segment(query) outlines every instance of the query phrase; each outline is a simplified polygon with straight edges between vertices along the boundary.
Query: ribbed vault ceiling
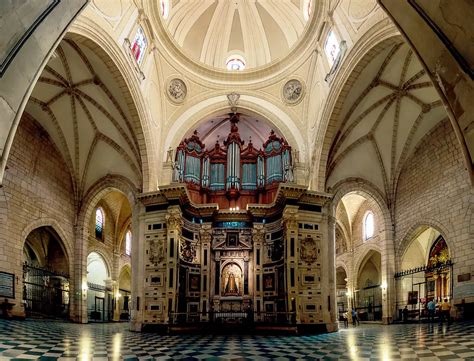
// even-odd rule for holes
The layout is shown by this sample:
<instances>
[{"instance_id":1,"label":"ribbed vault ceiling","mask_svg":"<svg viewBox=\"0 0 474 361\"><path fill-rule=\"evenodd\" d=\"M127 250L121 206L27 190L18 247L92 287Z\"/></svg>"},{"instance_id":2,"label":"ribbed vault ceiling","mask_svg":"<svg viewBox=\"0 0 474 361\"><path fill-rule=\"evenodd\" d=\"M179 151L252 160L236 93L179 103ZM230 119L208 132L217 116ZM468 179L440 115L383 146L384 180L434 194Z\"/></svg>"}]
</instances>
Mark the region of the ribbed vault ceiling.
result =
<instances>
[{"instance_id":1,"label":"ribbed vault ceiling","mask_svg":"<svg viewBox=\"0 0 474 361\"><path fill-rule=\"evenodd\" d=\"M197 1L181 0L172 2L169 15L164 21L171 35L188 56L213 67L225 68L225 62L230 55L235 54L242 55L246 62L246 69L263 65L285 56L303 34L306 22L304 14L308 5L308 0L205 0Z\"/></svg>"},{"instance_id":2,"label":"ribbed vault ceiling","mask_svg":"<svg viewBox=\"0 0 474 361\"><path fill-rule=\"evenodd\" d=\"M123 84L118 83L116 72L111 71L113 64L107 64L93 51L86 46L70 39L65 39L58 47L54 56L50 59L38 81L25 110L38 121L47 131L62 155L71 173L75 190L78 196L88 189L94 182L108 174L120 174L134 182L137 186L141 186L141 164L136 130L129 112L129 103L122 92Z\"/></svg>"},{"instance_id":3,"label":"ribbed vault ceiling","mask_svg":"<svg viewBox=\"0 0 474 361\"><path fill-rule=\"evenodd\" d=\"M429 77L408 45L400 43L393 44L382 51L367 64L349 91L344 103L342 112L337 125L338 132L332 146L327 168L328 186L332 186L338 182L351 177L361 178L369 181L385 194L389 202L393 199L400 173L409 157L422 137L428 133L437 123L446 117L446 113Z\"/></svg>"}]
</instances>

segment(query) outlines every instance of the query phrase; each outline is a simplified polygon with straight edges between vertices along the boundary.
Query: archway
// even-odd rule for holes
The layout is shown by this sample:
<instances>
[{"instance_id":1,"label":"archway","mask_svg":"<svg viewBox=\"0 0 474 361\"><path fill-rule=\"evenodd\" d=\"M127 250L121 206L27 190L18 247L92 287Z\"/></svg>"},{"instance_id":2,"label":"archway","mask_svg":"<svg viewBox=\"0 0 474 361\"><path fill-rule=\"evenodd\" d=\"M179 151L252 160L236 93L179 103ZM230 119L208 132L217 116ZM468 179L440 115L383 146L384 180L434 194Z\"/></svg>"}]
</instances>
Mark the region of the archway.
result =
<instances>
[{"instance_id":1,"label":"archway","mask_svg":"<svg viewBox=\"0 0 474 361\"><path fill-rule=\"evenodd\" d=\"M381 260L381 254L371 249L366 255L360 265L357 274L357 287L354 293L354 299L355 307L361 320L373 321L382 319L382 289Z\"/></svg>"},{"instance_id":2,"label":"archway","mask_svg":"<svg viewBox=\"0 0 474 361\"><path fill-rule=\"evenodd\" d=\"M120 320L129 320L130 316L131 285L131 270L129 265L125 265L122 269L120 273L118 287L118 294L117 292L119 306L118 304L120 316Z\"/></svg>"},{"instance_id":3,"label":"archway","mask_svg":"<svg viewBox=\"0 0 474 361\"><path fill-rule=\"evenodd\" d=\"M343 320L342 317L343 314L350 309L351 305L349 304L347 284L348 277L346 272L344 268L340 266L336 270L336 294L337 298L338 318L339 320Z\"/></svg>"},{"instance_id":4,"label":"archway","mask_svg":"<svg viewBox=\"0 0 474 361\"><path fill-rule=\"evenodd\" d=\"M69 302L70 298L69 291L70 282L69 275L69 261L64 247L63 242L55 230L49 226L45 226L37 228L30 232L25 241L23 249L23 299L27 316L53 317L68 318L69 314Z\"/></svg>"},{"instance_id":5,"label":"archway","mask_svg":"<svg viewBox=\"0 0 474 361\"><path fill-rule=\"evenodd\" d=\"M96 321L107 321L111 319L111 303L112 299L110 293L110 289L107 285L107 281L109 277L109 272L106 264L102 256L96 252L91 252L87 258L87 284L88 288L87 299L87 308L89 320Z\"/></svg>"},{"instance_id":6,"label":"archway","mask_svg":"<svg viewBox=\"0 0 474 361\"><path fill-rule=\"evenodd\" d=\"M401 258L399 271L394 275L397 282L397 308L400 312L405 306L409 307L411 317L423 318L428 316L426 308L428 303L432 300L436 302L440 302L445 299L451 300L452 296L453 283L452 276L452 264L449 248L443 235L435 228L428 226L419 226L412 234L407 243L408 244Z\"/></svg>"}]
</instances>

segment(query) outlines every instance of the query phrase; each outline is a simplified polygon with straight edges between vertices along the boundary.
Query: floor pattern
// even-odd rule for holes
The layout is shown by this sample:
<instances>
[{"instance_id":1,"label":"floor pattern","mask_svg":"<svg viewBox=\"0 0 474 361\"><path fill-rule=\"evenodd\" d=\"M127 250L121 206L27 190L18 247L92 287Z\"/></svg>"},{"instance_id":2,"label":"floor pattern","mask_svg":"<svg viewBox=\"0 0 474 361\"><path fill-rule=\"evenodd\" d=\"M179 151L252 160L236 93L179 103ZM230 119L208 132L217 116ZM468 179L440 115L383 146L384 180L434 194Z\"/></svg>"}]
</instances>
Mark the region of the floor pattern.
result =
<instances>
[{"instance_id":1,"label":"floor pattern","mask_svg":"<svg viewBox=\"0 0 474 361\"><path fill-rule=\"evenodd\" d=\"M83 325L50 321L10 321L0 320L0 360L38 359L43 360L114 360L118 359L133 360L174 360L178 359L195 360L207 359L216 360L256 360L269 359L286 360L309 359L317 360L336 359L365 360L474 360L474 322L461 322L450 325L424 324L391 325L387 326L373 324L343 329L336 333L306 336L210 335L181 335L165 336L152 333L139 333L127 331L128 324L95 324Z\"/></svg>"}]
</instances>

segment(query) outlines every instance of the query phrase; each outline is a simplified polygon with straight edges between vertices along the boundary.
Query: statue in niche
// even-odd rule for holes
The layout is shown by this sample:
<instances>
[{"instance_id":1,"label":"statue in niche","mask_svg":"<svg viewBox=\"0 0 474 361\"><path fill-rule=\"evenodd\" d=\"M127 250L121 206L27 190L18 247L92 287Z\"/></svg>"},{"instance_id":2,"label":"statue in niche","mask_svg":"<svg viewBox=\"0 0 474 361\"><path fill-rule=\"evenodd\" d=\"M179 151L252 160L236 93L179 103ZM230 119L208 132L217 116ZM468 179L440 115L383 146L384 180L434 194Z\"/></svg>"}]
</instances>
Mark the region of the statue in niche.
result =
<instances>
[{"instance_id":1,"label":"statue in niche","mask_svg":"<svg viewBox=\"0 0 474 361\"><path fill-rule=\"evenodd\" d=\"M237 295L238 293L238 288L237 284L235 280L235 275L231 272L230 272L228 277L225 289L225 294L233 294Z\"/></svg>"},{"instance_id":2,"label":"statue in niche","mask_svg":"<svg viewBox=\"0 0 474 361\"><path fill-rule=\"evenodd\" d=\"M225 296L241 296L241 284L242 274L240 268L236 264L232 263L225 266L222 273L223 284L222 285L222 294Z\"/></svg>"}]
</instances>

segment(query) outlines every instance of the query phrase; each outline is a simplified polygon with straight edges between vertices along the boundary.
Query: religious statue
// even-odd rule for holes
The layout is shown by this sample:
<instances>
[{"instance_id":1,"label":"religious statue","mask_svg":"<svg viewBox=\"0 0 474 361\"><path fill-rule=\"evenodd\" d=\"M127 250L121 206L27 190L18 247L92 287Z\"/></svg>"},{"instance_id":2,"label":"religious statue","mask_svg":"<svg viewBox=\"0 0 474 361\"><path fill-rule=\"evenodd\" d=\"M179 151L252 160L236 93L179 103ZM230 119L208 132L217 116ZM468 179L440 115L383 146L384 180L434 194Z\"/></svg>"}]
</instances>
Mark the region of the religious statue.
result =
<instances>
[{"instance_id":1,"label":"religious statue","mask_svg":"<svg viewBox=\"0 0 474 361\"><path fill-rule=\"evenodd\" d=\"M285 182L291 183L294 181L293 166L289 164L288 163L285 167L284 172L284 178Z\"/></svg>"},{"instance_id":2,"label":"religious statue","mask_svg":"<svg viewBox=\"0 0 474 361\"><path fill-rule=\"evenodd\" d=\"M167 152L167 156L166 160L167 164L169 162L173 162L173 157L174 153L173 148L169 147L168 151Z\"/></svg>"},{"instance_id":3,"label":"religious statue","mask_svg":"<svg viewBox=\"0 0 474 361\"><path fill-rule=\"evenodd\" d=\"M230 295L234 294L236 295L239 293L238 288L238 286L234 275L233 272L230 272L228 277L225 289L225 293L226 295Z\"/></svg>"},{"instance_id":4,"label":"religious statue","mask_svg":"<svg viewBox=\"0 0 474 361\"><path fill-rule=\"evenodd\" d=\"M180 166L178 162L174 162L173 167L173 181L176 182L181 182L182 180L182 171Z\"/></svg>"}]
</instances>

